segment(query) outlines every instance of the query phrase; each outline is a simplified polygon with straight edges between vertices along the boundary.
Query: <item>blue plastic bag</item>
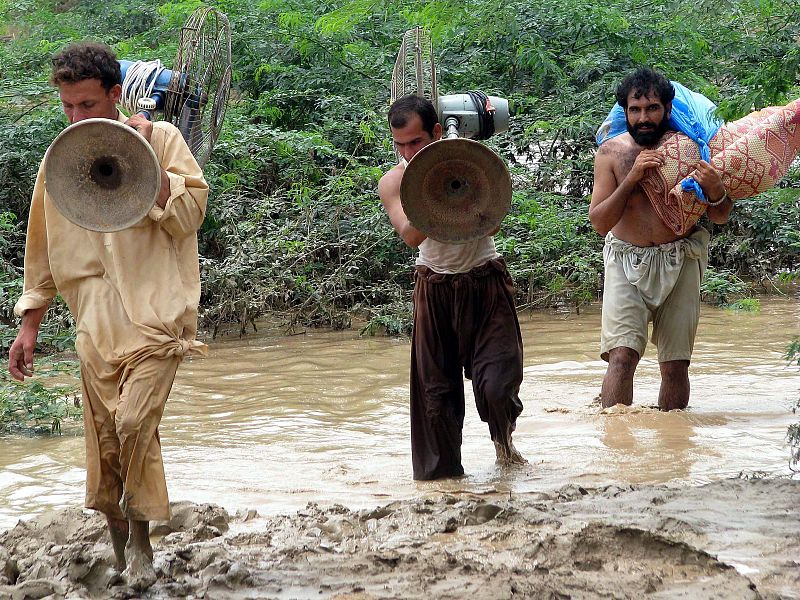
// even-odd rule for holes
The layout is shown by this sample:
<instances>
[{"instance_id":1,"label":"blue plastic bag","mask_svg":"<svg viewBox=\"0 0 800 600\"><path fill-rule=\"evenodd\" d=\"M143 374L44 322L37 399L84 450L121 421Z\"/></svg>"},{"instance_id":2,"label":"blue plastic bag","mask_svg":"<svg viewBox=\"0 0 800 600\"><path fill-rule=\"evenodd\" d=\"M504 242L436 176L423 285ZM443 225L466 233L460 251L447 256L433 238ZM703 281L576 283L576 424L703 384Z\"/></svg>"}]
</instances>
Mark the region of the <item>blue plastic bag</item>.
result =
<instances>
[{"instance_id":1,"label":"blue plastic bag","mask_svg":"<svg viewBox=\"0 0 800 600\"><path fill-rule=\"evenodd\" d=\"M708 143L717 132L724 122L714 116L716 105L703 95L692 91L679 83L671 81L675 91L669 123L670 128L682 132L698 144L701 158L708 162L710 158ZM623 108L616 102L609 114L599 128L596 134L596 141L598 145L627 131L626 119ZM702 190L698 183L692 178L686 178L681 184L684 190L694 191L700 201L707 202Z\"/></svg>"}]
</instances>

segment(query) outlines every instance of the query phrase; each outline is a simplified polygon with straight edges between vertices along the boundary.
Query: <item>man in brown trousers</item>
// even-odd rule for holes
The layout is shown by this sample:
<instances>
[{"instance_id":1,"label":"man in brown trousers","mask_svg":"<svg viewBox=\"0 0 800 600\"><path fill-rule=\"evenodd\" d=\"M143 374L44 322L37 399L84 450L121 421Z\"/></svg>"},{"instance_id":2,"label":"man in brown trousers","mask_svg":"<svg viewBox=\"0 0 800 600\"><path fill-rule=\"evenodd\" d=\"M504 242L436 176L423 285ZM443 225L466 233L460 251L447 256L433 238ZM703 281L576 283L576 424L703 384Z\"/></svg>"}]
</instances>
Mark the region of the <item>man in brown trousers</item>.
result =
<instances>
[{"instance_id":1,"label":"man in brown trousers","mask_svg":"<svg viewBox=\"0 0 800 600\"><path fill-rule=\"evenodd\" d=\"M412 341L410 406L413 476L417 481L464 475L461 459L462 430L465 411L463 375L471 379L480 419L487 421L499 464L525 463L512 442L512 433L522 408L518 393L522 378L522 341L513 298L513 285L503 260L496 251L492 235L466 244L447 244L429 238L411 225L403 210L400 198L400 188L406 165L422 148L442 137L442 128L435 109L429 100L410 94L399 99L389 108L388 119L395 147L402 160L380 179L378 191L393 227L408 246L419 249L415 273L413 337Z\"/></svg>"}]
</instances>

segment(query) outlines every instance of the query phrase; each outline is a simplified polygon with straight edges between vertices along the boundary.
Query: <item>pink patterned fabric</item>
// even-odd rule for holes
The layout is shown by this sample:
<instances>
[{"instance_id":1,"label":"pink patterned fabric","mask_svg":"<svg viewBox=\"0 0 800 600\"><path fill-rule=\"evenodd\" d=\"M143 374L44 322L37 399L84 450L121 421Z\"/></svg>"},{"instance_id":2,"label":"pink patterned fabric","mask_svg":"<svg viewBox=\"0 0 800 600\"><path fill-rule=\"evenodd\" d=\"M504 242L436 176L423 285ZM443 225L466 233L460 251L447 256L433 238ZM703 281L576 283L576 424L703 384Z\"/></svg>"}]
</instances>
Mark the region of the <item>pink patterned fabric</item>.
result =
<instances>
[{"instance_id":1,"label":"pink patterned fabric","mask_svg":"<svg viewBox=\"0 0 800 600\"><path fill-rule=\"evenodd\" d=\"M748 198L773 187L785 174L800 150L800 98L783 107L770 107L753 113L739 120L725 124L709 142L712 166L722 173L722 179L729 196L734 200ZM680 236L687 233L706 210L707 205L699 200L693 192L683 190L679 182L690 175L701 158L697 145L688 137L679 132L669 132L662 139L659 148L666 158L665 164L658 169L649 170L641 182L642 188L664 223Z\"/></svg>"}]
</instances>

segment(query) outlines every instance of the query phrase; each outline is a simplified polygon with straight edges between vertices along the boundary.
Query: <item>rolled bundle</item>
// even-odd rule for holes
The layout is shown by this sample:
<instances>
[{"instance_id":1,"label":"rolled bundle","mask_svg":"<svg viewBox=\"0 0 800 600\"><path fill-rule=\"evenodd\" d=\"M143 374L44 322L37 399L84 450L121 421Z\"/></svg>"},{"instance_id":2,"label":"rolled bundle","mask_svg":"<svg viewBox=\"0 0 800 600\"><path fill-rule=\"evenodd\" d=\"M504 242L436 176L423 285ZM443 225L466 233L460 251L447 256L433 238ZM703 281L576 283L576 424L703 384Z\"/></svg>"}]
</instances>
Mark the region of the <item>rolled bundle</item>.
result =
<instances>
[{"instance_id":1,"label":"rolled bundle","mask_svg":"<svg viewBox=\"0 0 800 600\"><path fill-rule=\"evenodd\" d=\"M739 120L723 125L709 142L710 164L719 171L728 194L734 200L748 198L773 187L785 174L800 150L800 98L783 107L770 107L750 114ZM687 233L707 209L707 204L699 200L689 181L684 184L700 160L700 152L696 143L683 133L669 132L662 139L658 147L666 159L662 167L648 171L640 184L661 219L679 236Z\"/></svg>"}]
</instances>

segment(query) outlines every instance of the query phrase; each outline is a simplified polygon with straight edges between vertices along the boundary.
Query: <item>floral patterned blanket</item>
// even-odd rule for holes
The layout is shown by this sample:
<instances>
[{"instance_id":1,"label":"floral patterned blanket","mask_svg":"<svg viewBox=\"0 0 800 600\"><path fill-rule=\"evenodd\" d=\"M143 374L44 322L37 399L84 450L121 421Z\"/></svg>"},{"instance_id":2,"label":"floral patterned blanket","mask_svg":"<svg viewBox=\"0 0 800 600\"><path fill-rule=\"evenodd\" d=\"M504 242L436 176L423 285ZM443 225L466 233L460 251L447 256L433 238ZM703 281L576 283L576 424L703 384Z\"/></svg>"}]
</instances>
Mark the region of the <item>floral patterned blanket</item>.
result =
<instances>
[{"instance_id":1,"label":"floral patterned blanket","mask_svg":"<svg viewBox=\"0 0 800 600\"><path fill-rule=\"evenodd\" d=\"M785 174L800 150L800 98L784 106L765 108L736 121L723 125L708 144L711 157L710 163L720 172L728 194L734 200L748 198L773 187ZM642 188L663 221L677 234L682 235L689 231L706 210L708 204L698 199L694 191L687 190L682 182L690 176L700 159L700 154L697 144L684 134L677 132L668 132L658 146L667 159L661 168L649 170L641 182Z\"/></svg>"}]
</instances>

